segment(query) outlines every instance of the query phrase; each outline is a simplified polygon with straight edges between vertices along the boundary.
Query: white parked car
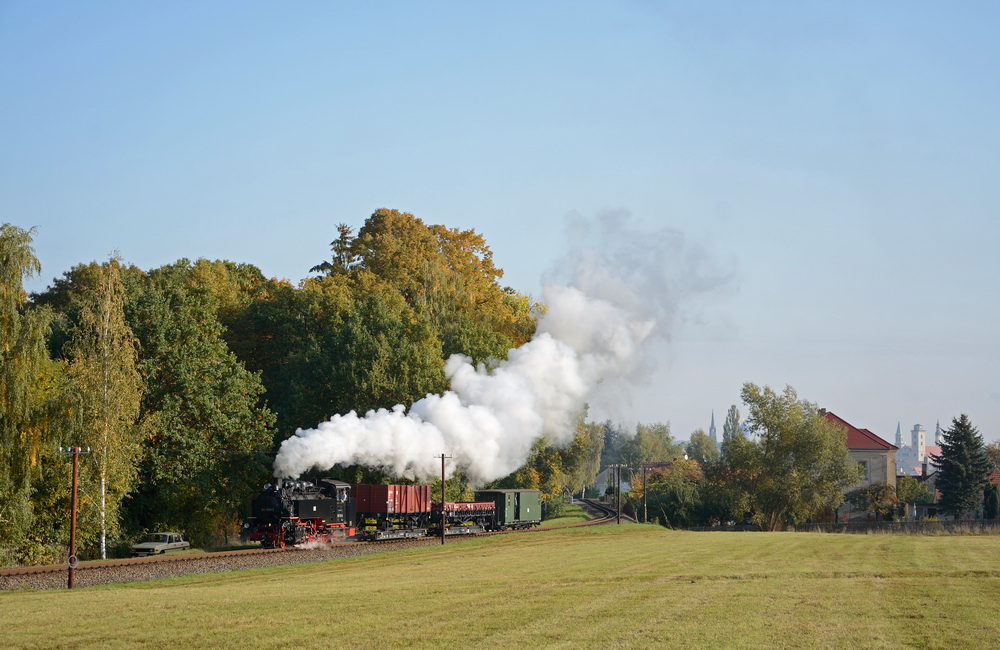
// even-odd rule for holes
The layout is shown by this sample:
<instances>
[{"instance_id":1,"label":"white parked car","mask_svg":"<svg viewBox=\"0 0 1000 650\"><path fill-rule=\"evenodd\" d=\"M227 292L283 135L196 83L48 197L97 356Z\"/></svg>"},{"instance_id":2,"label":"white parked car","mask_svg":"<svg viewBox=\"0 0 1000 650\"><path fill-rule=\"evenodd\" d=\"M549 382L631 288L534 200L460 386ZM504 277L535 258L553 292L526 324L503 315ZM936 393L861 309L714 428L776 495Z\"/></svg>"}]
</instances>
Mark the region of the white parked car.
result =
<instances>
[{"instance_id":1,"label":"white parked car","mask_svg":"<svg viewBox=\"0 0 1000 650\"><path fill-rule=\"evenodd\" d=\"M190 548L190 543L183 540L181 534L170 532L148 533L141 542L132 546L131 552L132 556L137 557L160 554L170 551L188 549Z\"/></svg>"}]
</instances>

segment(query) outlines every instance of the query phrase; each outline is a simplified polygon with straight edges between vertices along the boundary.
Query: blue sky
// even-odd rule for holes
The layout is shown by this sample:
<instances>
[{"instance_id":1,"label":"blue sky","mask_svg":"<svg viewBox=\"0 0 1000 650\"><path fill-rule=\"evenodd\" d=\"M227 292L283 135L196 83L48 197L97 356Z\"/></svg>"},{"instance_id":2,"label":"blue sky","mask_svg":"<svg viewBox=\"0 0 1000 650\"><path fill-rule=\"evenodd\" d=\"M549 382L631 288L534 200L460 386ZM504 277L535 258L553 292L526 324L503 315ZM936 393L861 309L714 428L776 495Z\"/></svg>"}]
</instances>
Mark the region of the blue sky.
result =
<instances>
[{"instance_id":1,"label":"blue sky","mask_svg":"<svg viewBox=\"0 0 1000 650\"><path fill-rule=\"evenodd\" d=\"M112 250L147 270L186 256L253 263L268 275L297 281L324 258L339 221L358 226L377 207L400 208L426 221L483 232L509 285L538 297L541 278L565 251L567 216L627 210L636 228L679 230L732 278L725 288L688 304L685 320L657 357L658 374L625 411L640 422L668 421L681 439L738 401L742 382L784 386L891 441L898 421L904 430L967 413L987 440L1000 439L1000 291L1000 47L995 36L1000 10L995 3L868 2L605 2L475 3L35 2L8 0L0 8L0 219L37 230L34 244L44 272L29 287L39 289L77 263L105 259Z\"/></svg>"}]
</instances>

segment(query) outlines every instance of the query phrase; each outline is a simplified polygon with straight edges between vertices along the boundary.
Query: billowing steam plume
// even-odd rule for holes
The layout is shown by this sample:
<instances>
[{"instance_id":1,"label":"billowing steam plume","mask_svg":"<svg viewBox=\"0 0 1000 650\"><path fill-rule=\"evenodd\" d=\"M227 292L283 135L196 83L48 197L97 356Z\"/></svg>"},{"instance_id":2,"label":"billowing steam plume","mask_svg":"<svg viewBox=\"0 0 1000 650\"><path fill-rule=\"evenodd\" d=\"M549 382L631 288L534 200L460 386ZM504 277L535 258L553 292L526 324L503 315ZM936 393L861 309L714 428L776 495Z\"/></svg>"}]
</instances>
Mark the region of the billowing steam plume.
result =
<instances>
[{"instance_id":1,"label":"billowing steam plume","mask_svg":"<svg viewBox=\"0 0 1000 650\"><path fill-rule=\"evenodd\" d=\"M439 473L441 452L453 456L450 471L460 467L474 481L489 481L509 474L525 463L533 442L542 436L557 446L572 442L577 417L603 384L640 377L652 366L643 353L653 335L665 336L676 317L676 303L688 293L716 284L700 276L701 256L685 247L682 236L673 232L630 234L623 214L609 214L592 221L577 217L571 225L573 250L560 271L545 283L542 300L548 307L532 340L514 350L492 371L472 366L468 357L453 355L444 366L452 389L441 395L428 395L406 409L403 405L369 412L363 418L354 412L334 416L314 429L300 430L282 444L273 467L276 477L296 477L312 467L327 469L338 463L380 467L398 477L425 478Z\"/></svg>"}]
</instances>

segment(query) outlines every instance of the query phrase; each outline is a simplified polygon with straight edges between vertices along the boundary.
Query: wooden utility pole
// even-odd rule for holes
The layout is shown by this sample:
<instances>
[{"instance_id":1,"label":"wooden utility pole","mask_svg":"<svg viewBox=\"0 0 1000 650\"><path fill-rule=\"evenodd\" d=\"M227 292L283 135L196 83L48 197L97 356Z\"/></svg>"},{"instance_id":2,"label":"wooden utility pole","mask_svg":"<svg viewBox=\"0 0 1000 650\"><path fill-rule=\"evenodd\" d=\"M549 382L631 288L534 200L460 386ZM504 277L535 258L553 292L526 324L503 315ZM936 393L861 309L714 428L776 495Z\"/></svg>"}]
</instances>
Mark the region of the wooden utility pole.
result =
<instances>
[{"instance_id":1,"label":"wooden utility pole","mask_svg":"<svg viewBox=\"0 0 1000 650\"><path fill-rule=\"evenodd\" d=\"M648 523L647 510L646 480L646 472L647 468L645 463L641 464L642 478L643 500L643 523Z\"/></svg>"},{"instance_id":2,"label":"wooden utility pole","mask_svg":"<svg viewBox=\"0 0 1000 650\"><path fill-rule=\"evenodd\" d=\"M64 448L60 447L60 453L69 454L73 456L72 484L71 499L71 521L69 557L67 561L68 565L68 589L74 588L75 570L78 563L78 559L75 552L76 534L77 492L79 469L79 455L82 453L90 453L89 447L85 450L79 447Z\"/></svg>"},{"instance_id":3,"label":"wooden utility pole","mask_svg":"<svg viewBox=\"0 0 1000 650\"><path fill-rule=\"evenodd\" d=\"M453 457L451 456L446 456L443 452L440 456L441 462L441 481L442 485L441 500L441 518L440 525L441 543L445 545L445 536L446 532L445 525L446 518L445 505L446 500L445 485L445 460Z\"/></svg>"},{"instance_id":4,"label":"wooden utility pole","mask_svg":"<svg viewBox=\"0 0 1000 650\"><path fill-rule=\"evenodd\" d=\"M620 496L621 470L626 466L622 464L614 464L609 466L613 471L611 472L615 477L615 495L617 515L617 524L621 524L621 494Z\"/></svg>"}]
</instances>

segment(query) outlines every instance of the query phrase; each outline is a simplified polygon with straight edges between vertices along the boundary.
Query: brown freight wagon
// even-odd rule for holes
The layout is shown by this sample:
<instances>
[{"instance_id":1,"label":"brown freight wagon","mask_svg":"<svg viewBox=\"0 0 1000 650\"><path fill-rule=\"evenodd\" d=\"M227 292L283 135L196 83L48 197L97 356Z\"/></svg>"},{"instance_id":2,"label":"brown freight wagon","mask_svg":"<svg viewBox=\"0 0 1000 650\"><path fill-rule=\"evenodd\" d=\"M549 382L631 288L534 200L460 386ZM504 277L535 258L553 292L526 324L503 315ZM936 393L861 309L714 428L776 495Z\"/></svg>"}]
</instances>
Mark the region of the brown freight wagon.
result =
<instances>
[{"instance_id":1,"label":"brown freight wagon","mask_svg":"<svg viewBox=\"0 0 1000 650\"><path fill-rule=\"evenodd\" d=\"M392 538L421 536L425 534L431 512L431 497L429 485L351 485L351 494L355 501L355 509L357 520L357 536L362 539L388 539Z\"/></svg>"}]
</instances>

